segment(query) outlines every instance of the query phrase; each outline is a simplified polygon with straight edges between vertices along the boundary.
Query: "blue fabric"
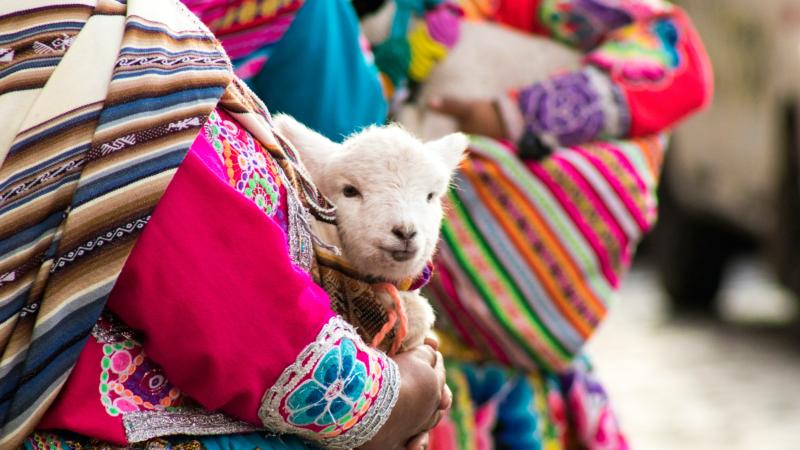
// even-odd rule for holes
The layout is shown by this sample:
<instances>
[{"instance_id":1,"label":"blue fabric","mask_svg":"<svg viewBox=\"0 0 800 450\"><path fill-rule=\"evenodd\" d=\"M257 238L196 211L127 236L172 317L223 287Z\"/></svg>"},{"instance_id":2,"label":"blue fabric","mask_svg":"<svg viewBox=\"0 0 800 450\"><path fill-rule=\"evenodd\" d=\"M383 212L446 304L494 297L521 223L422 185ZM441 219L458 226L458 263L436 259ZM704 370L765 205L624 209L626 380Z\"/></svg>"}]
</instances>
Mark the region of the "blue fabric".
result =
<instances>
[{"instance_id":1,"label":"blue fabric","mask_svg":"<svg viewBox=\"0 0 800 450\"><path fill-rule=\"evenodd\" d=\"M342 138L367 125L384 123L388 110L375 65L367 60L360 47L359 40L359 25L354 11L348 0L308 0L298 12L293 23L276 47L260 73L248 82L256 94L262 99L273 114L281 112L289 114L338 143Z\"/></svg>"},{"instance_id":2,"label":"blue fabric","mask_svg":"<svg viewBox=\"0 0 800 450\"><path fill-rule=\"evenodd\" d=\"M289 436L266 436L260 433L252 433L248 434L204 437L198 439L206 450L252 450L256 449L265 450L290 450L313 449L317 448L295 437ZM172 442L177 443L181 441L177 439Z\"/></svg>"},{"instance_id":3,"label":"blue fabric","mask_svg":"<svg viewBox=\"0 0 800 450\"><path fill-rule=\"evenodd\" d=\"M523 376L517 376L511 389L508 394L498 406L498 425L495 431L496 448L512 449L540 450L542 446L541 431L539 427L539 417L535 407L535 395L546 395L536 391L531 381Z\"/></svg>"},{"instance_id":4,"label":"blue fabric","mask_svg":"<svg viewBox=\"0 0 800 450\"><path fill-rule=\"evenodd\" d=\"M471 399L477 408L489 402L495 402L497 406L497 415L492 434L495 448L506 450L541 450L543 446L539 416L535 406L536 395L546 396L546 392L537 392L531 380L516 370L504 368L493 364L476 365L467 363L460 363L456 366L452 361L447 370L460 370L466 378L469 385Z\"/></svg>"},{"instance_id":5,"label":"blue fabric","mask_svg":"<svg viewBox=\"0 0 800 450\"><path fill-rule=\"evenodd\" d=\"M189 437L179 436L155 440L159 443L164 443L166 449L171 449L194 441L199 442L204 450L315 450L319 448L292 436L269 436L262 433L249 433L223 436ZM22 449L27 450L43 450L41 445L36 445L34 441L47 442L46 448L61 448L67 450L76 450L84 448L107 448L104 444L68 433L54 433L42 432L37 434L38 439L33 437L26 440L23 444Z\"/></svg>"}]
</instances>

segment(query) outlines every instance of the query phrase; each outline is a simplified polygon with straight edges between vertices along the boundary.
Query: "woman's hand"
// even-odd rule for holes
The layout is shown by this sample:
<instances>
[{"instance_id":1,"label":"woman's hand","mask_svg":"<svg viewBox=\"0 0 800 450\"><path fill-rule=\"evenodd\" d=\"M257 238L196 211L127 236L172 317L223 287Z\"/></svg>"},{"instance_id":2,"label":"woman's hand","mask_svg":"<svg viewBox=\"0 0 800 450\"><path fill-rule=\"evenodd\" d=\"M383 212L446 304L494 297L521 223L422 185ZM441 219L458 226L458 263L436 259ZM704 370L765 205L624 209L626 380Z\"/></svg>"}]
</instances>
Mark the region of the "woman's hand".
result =
<instances>
[{"instance_id":1,"label":"woman's hand","mask_svg":"<svg viewBox=\"0 0 800 450\"><path fill-rule=\"evenodd\" d=\"M441 98L435 97L428 101L428 106L435 111L451 116L458 121L460 130L466 133L480 135L498 139L508 139L507 130L498 107L494 101L488 100L460 100L452 98ZM517 143L517 154L523 161L540 161L553 153L553 148L545 143L537 136L530 132L524 132Z\"/></svg>"},{"instance_id":2,"label":"woman's hand","mask_svg":"<svg viewBox=\"0 0 800 450\"><path fill-rule=\"evenodd\" d=\"M435 111L452 117L458 121L460 130L466 133L480 135L498 139L504 139L508 137L499 109L493 100L463 100L452 98L433 97L428 102L428 107Z\"/></svg>"},{"instance_id":3,"label":"woman's hand","mask_svg":"<svg viewBox=\"0 0 800 450\"><path fill-rule=\"evenodd\" d=\"M374 438L368 443L361 447L362 450L423 450L427 445L427 432L437 424L452 402L452 395L445 382L445 372L442 355L430 345L421 345L415 348L397 355L393 357L399 368L401 385L398 400L388 420Z\"/></svg>"}]
</instances>

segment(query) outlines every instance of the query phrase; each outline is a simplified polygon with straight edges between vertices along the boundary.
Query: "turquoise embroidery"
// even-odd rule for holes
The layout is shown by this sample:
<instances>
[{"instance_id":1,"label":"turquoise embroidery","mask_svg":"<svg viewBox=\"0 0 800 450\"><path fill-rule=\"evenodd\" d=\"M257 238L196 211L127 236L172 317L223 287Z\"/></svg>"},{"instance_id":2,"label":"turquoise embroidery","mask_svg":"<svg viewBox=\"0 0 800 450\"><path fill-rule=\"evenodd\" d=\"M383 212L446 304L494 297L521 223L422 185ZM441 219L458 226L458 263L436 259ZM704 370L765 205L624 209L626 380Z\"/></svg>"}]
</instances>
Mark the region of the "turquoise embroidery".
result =
<instances>
[{"instance_id":1,"label":"turquoise embroidery","mask_svg":"<svg viewBox=\"0 0 800 450\"><path fill-rule=\"evenodd\" d=\"M298 387L286 401L289 412L288 422L298 426L306 426L312 424L323 426L334 424L340 425L349 421L359 401L365 394L367 383L367 370L365 364L356 358L357 352L355 344L349 339L343 338L340 343L329 350L321 359L314 371L313 376Z\"/></svg>"}]
</instances>

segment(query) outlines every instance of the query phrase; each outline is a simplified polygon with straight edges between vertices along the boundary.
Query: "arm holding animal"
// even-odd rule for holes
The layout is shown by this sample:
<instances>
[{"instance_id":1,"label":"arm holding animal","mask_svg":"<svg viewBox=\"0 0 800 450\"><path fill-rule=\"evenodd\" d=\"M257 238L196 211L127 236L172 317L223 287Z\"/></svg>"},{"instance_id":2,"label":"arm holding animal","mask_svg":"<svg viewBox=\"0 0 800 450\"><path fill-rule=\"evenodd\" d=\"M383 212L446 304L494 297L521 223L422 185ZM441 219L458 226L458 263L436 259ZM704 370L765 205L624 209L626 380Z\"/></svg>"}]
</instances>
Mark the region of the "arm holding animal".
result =
<instances>
[{"instance_id":1,"label":"arm holding animal","mask_svg":"<svg viewBox=\"0 0 800 450\"><path fill-rule=\"evenodd\" d=\"M464 131L512 139L523 144L533 136L549 147L568 146L599 139L637 137L663 131L707 103L712 91L711 69L700 39L686 14L679 8L663 1L632 1L620 6L607 6L598 0L559 0L535 2L502 2L501 5L522 3L529 4L536 12L530 31L546 34L586 52L582 67L572 71L559 73L494 101L489 99L458 102L448 99L435 100L430 107L458 118Z\"/></svg>"},{"instance_id":2,"label":"arm holding animal","mask_svg":"<svg viewBox=\"0 0 800 450\"><path fill-rule=\"evenodd\" d=\"M387 448L401 448L433 419L409 414L409 406L430 410L435 419L444 390L437 379L443 376L443 368L424 354L396 361L365 345L352 327L332 312L328 295L291 262L284 233L273 219L219 178L210 174L207 160L190 151L133 252L108 302L108 307L128 325L142 333L145 352L160 365L171 382L210 411L221 410L241 420L281 433L296 434L330 448L353 448L375 440ZM401 387L408 378L416 379L417 392Z\"/></svg>"}]
</instances>

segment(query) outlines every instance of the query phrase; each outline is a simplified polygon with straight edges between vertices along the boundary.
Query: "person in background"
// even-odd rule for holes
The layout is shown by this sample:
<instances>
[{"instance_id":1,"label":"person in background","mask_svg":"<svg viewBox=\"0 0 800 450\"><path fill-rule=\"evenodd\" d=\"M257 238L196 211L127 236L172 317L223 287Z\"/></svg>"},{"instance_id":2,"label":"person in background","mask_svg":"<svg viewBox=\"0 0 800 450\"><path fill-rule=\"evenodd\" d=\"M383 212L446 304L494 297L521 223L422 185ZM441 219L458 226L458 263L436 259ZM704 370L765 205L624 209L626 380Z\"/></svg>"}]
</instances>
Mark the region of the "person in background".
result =
<instances>
[{"instance_id":1,"label":"person in background","mask_svg":"<svg viewBox=\"0 0 800 450\"><path fill-rule=\"evenodd\" d=\"M477 140L453 191L431 293L442 315L442 336L447 344L448 380L457 400L452 412L432 435L432 448L547 448L628 449L628 444L611 409L606 394L580 350L605 315L613 295L632 260L637 243L656 221L656 191L668 130L710 102L713 88L711 67L700 38L683 9L661 0L505 0L494 2L462 0L467 19L496 21L532 34L549 37L584 52L583 65L576 71L554 74L549 79L516 89L497 99L432 98L429 107L454 117L463 131L500 140Z\"/></svg>"},{"instance_id":2,"label":"person in background","mask_svg":"<svg viewBox=\"0 0 800 450\"><path fill-rule=\"evenodd\" d=\"M305 215L309 213L330 218L336 213L309 182L292 146L273 133L267 109L232 72L228 57L208 30L180 3L155 0L65 2L41 0L34 9L27 0L0 4L0 111L15 111L0 132L0 246L0 448L73 449L124 447L203 449L361 448L366 449L424 448L428 432L451 403L435 341L391 358L364 344L354 329L331 310L329 296L311 279L312 239Z\"/></svg>"}]
</instances>

